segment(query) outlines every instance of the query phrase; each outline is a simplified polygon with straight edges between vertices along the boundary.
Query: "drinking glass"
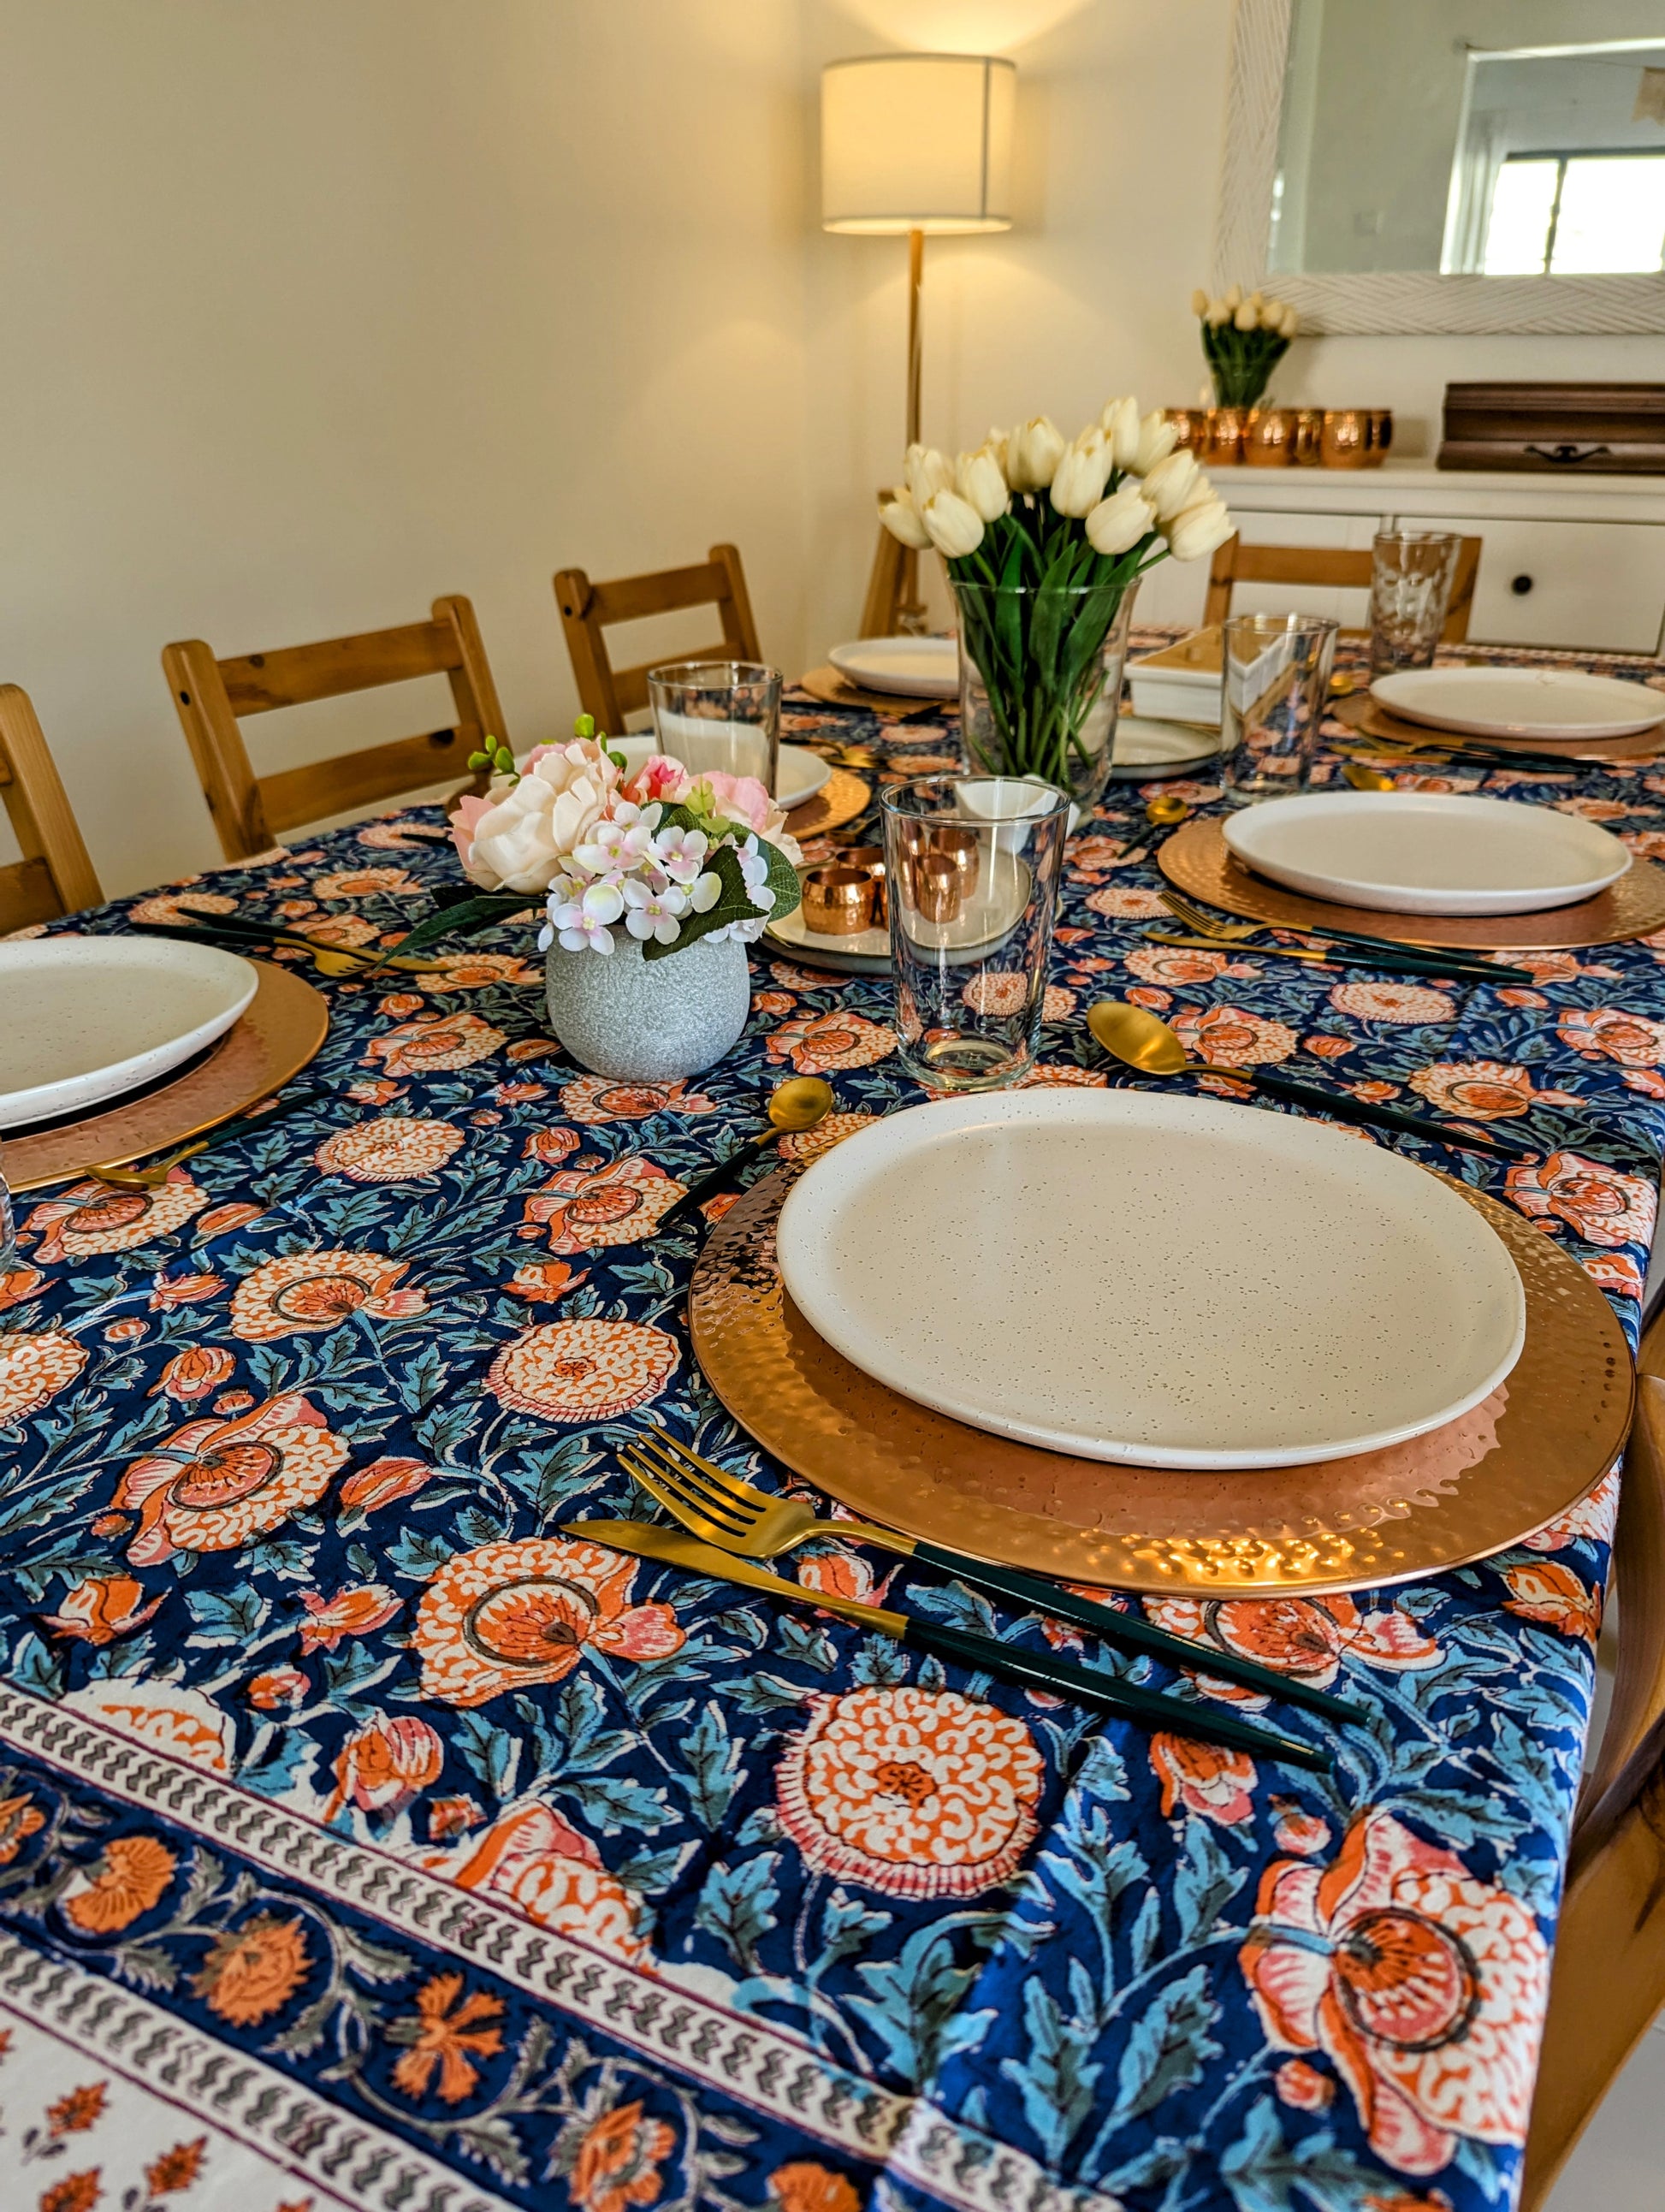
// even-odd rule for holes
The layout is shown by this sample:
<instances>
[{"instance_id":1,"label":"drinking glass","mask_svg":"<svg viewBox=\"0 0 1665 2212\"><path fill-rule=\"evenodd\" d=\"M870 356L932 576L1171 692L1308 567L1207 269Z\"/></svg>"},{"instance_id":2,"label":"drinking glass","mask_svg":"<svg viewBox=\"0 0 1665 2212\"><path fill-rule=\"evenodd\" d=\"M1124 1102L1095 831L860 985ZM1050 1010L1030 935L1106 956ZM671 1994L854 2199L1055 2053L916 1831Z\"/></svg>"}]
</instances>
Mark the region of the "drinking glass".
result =
<instances>
[{"instance_id":1,"label":"drinking glass","mask_svg":"<svg viewBox=\"0 0 1665 2212\"><path fill-rule=\"evenodd\" d=\"M928 777L891 787L881 798L899 1055L908 1073L934 1091L960 1092L1005 1087L1019 1080L1035 1063L1070 806L1066 794L1037 778Z\"/></svg>"},{"instance_id":2,"label":"drinking glass","mask_svg":"<svg viewBox=\"0 0 1665 2212\"><path fill-rule=\"evenodd\" d=\"M1243 615L1229 619L1223 626L1222 775L1225 803L1239 806L1297 792L1305 785L1327 698L1339 624L1331 618L1292 615Z\"/></svg>"},{"instance_id":3,"label":"drinking glass","mask_svg":"<svg viewBox=\"0 0 1665 2212\"><path fill-rule=\"evenodd\" d=\"M647 685L659 751L680 760L696 778L713 772L757 780L773 795L778 775L779 724L782 678L779 671L761 664L717 660L667 664L649 670Z\"/></svg>"},{"instance_id":4,"label":"drinking glass","mask_svg":"<svg viewBox=\"0 0 1665 2212\"><path fill-rule=\"evenodd\" d=\"M0 1143L0 1272L16 1265L18 1255L15 1242L14 1218L9 1190L4 1174L3 1145Z\"/></svg>"},{"instance_id":5,"label":"drinking glass","mask_svg":"<svg viewBox=\"0 0 1665 2212\"><path fill-rule=\"evenodd\" d=\"M1431 666L1450 598L1461 544L1459 535L1432 532L1401 532L1380 533L1374 538L1370 608L1370 668L1372 675L1398 669Z\"/></svg>"}]
</instances>

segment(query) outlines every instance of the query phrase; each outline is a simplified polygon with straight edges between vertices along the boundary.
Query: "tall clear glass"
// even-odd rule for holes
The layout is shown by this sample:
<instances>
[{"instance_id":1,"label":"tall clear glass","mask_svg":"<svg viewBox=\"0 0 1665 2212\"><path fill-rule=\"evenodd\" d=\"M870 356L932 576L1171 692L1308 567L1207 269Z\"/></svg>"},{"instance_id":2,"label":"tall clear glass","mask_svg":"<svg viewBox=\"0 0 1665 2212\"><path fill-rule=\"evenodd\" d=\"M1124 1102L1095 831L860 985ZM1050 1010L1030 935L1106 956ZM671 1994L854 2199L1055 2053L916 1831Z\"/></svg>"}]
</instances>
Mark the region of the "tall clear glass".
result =
<instances>
[{"instance_id":1,"label":"tall clear glass","mask_svg":"<svg viewBox=\"0 0 1665 2212\"><path fill-rule=\"evenodd\" d=\"M1032 1068L1038 1042L1069 811L1066 794L1041 780L975 776L920 778L883 793L886 880L900 1059L911 1075L934 1090L957 1092L1006 1087Z\"/></svg>"},{"instance_id":2,"label":"tall clear glass","mask_svg":"<svg viewBox=\"0 0 1665 2212\"><path fill-rule=\"evenodd\" d=\"M4 1173L3 1143L0 1143L0 1273L16 1266L18 1255L15 1233L15 1222L9 1189Z\"/></svg>"},{"instance_id":3,"label":"tall clear glass","mask_svg":"<svg viewBox=\"0 0 1665 2212\"><path fill-rule=\"evenodd\" d=\"M1373 539L1370 611L1370 669L1372 675L1432 665L1449 602L1461 541L1458 535L1433 532L1381 532Z\"/></svg>"},{"instance_id":4,"label":"tall clear glass","mask_svg":"<svg viewBox=\"0 0 1665 2212\"><path fill-rule=\"evenodd\" d=\"M761 664L717 660L668 664L650 669L647 681L659 750L682 761L696 776L714 773L757 779L772 795L776 788L782 678L780 671Z\"/></svg>"},{"instance_id":5,"label":"tall clear glass","mask_svg":"<svg viewBox=\"0 0 1665 2212\"><path fill-rule=\"evenodd\" d=\"M954 579L953 586L959 614L962 737L969 764L995 777L1037 777L1067 792L1085 810L1097 803L1109 776L1136 584L1127 587L987 585Z\"/></svg>"},{"instance_id":6,"label":"tall clear glass","mask_svg":"<svg viewBox=\"0 0 1665 2212\"><path fill-rule=\"evenodd\" d=\"M1243 615L1223 624L1222 684L1222 774L1224 798L1230 805L1247 805L1268 798L1293 794L1305 785L1327 699L1339 625L1331 618L1292 615Z\"/></svg>"}]
</instances>

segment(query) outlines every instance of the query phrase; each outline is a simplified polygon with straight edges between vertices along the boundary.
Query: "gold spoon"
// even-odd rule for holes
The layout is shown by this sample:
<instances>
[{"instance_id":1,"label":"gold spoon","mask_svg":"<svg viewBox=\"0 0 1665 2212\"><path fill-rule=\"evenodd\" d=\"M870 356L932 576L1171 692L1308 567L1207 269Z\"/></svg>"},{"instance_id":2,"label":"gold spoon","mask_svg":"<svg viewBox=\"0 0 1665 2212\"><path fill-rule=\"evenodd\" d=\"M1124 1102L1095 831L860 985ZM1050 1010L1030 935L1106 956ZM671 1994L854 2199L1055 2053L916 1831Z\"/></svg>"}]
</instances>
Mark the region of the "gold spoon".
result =
<instances>
[{"instance_id":1,"label":"gold spoon","mask_svg":"<svg viewBox=\"0 0 1665 2212\"><path fill-rule=\"evenodd\" d=\"M267 1112L240 1115L207 1131L144 1168L98 1164L83 1170L93 1178L113 1188L131 1191L144 1191L162 1187L172 1167L247 1130L276 1123L289 1111L325 1096L323 1091L315 1088L297 1092Z\"/></svg>"},{"instance_id":2,"label":"gold spoon","mask_svg":"<svg viewBox=\"0 0 1665 2212\"><path fill-rule=\"evenodd\" d=\"M1145 810L1147 820L1154 827L1164 827L1183 821L1191 811L1188 802L1175 796L1159 796L1147 802Z\"/></svg>"},{"instance_id":3,"label":"gold spoon","mask_svg":"<svg viewBox=\"0 0 1665 2212\"><path fill-rule=\"evenodd\" d=\"M772 1127L745 1142L690 1185L682 1196L659 1218L661 1229L679 1215L692 1210L732 1180L747 1163L759 1155L781 1134L800 1133L814 1127L832 1111L836 1100L830 1085L821 1078L797 1077L781 1083L771 1095L766 1110Z\"/></svg>"},{"instance_id":4,"label":"gold spoon","mask_svg":"<svg viewBox=\"0 0 1665 2212\"><path fill-rule=\"evenodd\" d=\"M1349 760L1344 766L1342 771L1345 781L1354 789L1364 791L1392 791L1397 787L1390 776Z\"/></svg>"},{"instance_id":5,"label":"gold spoon","mask_svg":"<svg viewBox=\"0 0 1665 2212\"><path fill-rule=\"evenodd\" d=\"M1260 1067L1236 1067L1190 1060L1178 1033L1146 1010L1126 1002L1099 1001L1088 1010L1088 1025L1096 1040L1112 1055L1141 1073L1157 1077L1220 1075L1272 1096L1325 1113L1338 1120L1403 1131L1449 1146L1522 1160L1539 1156L1513 1141L1471 1136L1433 1118L1357 1100L1348 1094L1302 1083Z\"/></svg>"}]
</instances>

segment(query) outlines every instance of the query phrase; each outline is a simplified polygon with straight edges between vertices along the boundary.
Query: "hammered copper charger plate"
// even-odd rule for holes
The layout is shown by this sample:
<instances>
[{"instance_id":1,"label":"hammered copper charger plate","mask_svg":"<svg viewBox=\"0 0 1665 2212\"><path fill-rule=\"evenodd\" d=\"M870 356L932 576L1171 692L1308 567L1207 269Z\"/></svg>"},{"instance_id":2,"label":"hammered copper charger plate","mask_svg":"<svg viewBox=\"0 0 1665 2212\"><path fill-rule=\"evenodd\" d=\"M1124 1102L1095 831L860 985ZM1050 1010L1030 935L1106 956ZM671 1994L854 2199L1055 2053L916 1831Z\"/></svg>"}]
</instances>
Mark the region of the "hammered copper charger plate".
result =
<instances>
[{"instance_id":1,"label":"hammered copper charger plate","mask_svg":"<svg viewBox=\"0 0 1665 2212\"><path fill-rule=\"evenodd\" d=\"M174 1079L82 1119L7 1138L3 1152L6 1178L15 1193L83 1175L94 1164L118 1164L165 1151L218 1125L276 1091L316 1055L329 1030L327 1002L313 987L288 969L257 960L250 962L258 975L256 994L243 1015L207 1054Z\"/></svg>"},{"instance_id":2,"label":"hammered copper charger plate","mask_svg":"<svg viewBox=\"0 0 1665 2212\"><path fill-rule=\"evenodd\" d=\"M1622 878L1601 895L1572 905L1522 915L1466 918L1401 914L1326 902L1279 887L1245 867L1228 851L1218 817L1200 817L1186 823L1165 841L1156 855L1161 872L1178 890L1226 913L1290 929L1314 928L1358 931L1408 945L1464 950L1566 951L1643 938L1665 927L1665 871L1638 857Z\"/></svg>"},{"instance_id":3,"label":"hammered copper charger plate","mask_svg":"<svg viewBox=\"0 0 1665 2212\"><path fill-rule=\"evenodd\" d=\"M795 688L825 703L874 713L893 719L957 710L956 701L874 691L850 682L829 663L817 666L800 678Z\"/></svg>"},{"instance_id":4,"label":"hammered copper charger plate","mask_svg":"<svg viewBox=\"0 0 1665 2212\"><path fill-rule=\"evenodd\" d=\"M826 783L815 796L786 816L785 827L793 838L799 841L841 827L860 817L872 799L870 782L848 769L834 767Z\"/></svg>"},{"instance_id":5,"label":"hammered copper charger plate","mask_svg":"<svg viewBox=\"0 0 1665 2212\"><path fill-rule=\"evenodd\" d=\"M1492 738L1476 741L1455 732L1445 733L1450 749L1462 757L1465 765L1485 768L1485 754L1497 754L1496 767L1507 769L1509 752L1522 752L1539 757L1565 757L1571 768L1578 763L1624 764L1651 763L1661 755L1661 732L1657 728L1625 738L1600 740ZM1443 732L1436 726L1410 721L1386 711L1368 691L1330 702L1328 713L1359 734L1435 752L1440 750Z\"/></svg>"},{"instance_id":6,"label":"hammered copper charger plate","mask_svg":"<svg viewBox=\"0 0 1665 2212\"><path fill-rule=\"evenodd\" d=\"M718 1398L739 1425L784 1465L862 1516L977 1558L1071 1581L1149 1592L1320 1594L1386 1584L1450 1569L1501 1550L1572 1505L1612 1467L1629 1427L1634 1373L1623 1332L1607 1301L1579 1267L1513 1210L1464 1186L1453 1184L1499 1234L1520 1273L1527 1299L1527 1336L1517 1366L1488 1399L1434 1434L1376 1453L1296 1468L1213 1474L1144 1468L1069 1456L975 1430L893 1393L837 1354L812 1331L783 1291L774 1258L775 1224L794 1171L782 1168L750 1189L713 1228L690 1289L693 1352Z\"/></svg>"}]
</instances>

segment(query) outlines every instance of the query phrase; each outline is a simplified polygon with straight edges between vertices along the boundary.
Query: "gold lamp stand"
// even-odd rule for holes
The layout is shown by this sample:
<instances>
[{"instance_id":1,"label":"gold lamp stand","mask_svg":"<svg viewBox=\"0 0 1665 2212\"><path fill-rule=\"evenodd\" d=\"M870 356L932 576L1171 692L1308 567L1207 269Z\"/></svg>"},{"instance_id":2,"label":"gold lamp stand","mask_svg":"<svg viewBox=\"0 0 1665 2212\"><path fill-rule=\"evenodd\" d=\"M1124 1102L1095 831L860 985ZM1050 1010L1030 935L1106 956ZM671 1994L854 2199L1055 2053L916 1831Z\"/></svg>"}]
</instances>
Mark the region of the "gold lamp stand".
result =
<instances>
[{"instance_id":1,"label":"gold lamp stand","mask_svg":"<svg viewBox=\"0 0 1665 2212\"><path fill-rule=\"evenodd\" d=\"M865 637L922 634L927 627L927 611L919 589L919 554L915 549L904 545L881 525L864 605L860 635ZM908 232L908 313L907 374L907 447L919 443L921 436L922 343L920 310L925 233L916 227ZM878 492L880 501L889 496L888 486Z\"/></svg>"}]
</instances>

